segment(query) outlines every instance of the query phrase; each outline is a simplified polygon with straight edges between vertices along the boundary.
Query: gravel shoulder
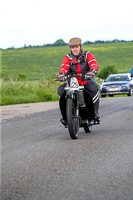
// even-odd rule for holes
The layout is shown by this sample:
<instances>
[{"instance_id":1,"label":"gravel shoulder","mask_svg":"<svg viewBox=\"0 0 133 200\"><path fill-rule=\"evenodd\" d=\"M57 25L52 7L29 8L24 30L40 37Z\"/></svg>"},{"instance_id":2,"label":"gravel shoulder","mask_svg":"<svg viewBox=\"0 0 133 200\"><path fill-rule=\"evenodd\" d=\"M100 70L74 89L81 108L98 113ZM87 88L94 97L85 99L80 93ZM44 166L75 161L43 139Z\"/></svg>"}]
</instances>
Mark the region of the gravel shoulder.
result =
<instances>
[{"instance_id":1,"label":"gravel shoulder","mask_svg":"<svg viewBox=\"0 0 133 200\"><path fill-rule=\"evenodd\" d=\"M59 108L59 102L43 102L41 103L34 103L24 104L8 105L4 106L0 106L0 120L13 118L16 117L25 115L39 112L43 112L53 109Z\"/></svg>"}]
</instances>

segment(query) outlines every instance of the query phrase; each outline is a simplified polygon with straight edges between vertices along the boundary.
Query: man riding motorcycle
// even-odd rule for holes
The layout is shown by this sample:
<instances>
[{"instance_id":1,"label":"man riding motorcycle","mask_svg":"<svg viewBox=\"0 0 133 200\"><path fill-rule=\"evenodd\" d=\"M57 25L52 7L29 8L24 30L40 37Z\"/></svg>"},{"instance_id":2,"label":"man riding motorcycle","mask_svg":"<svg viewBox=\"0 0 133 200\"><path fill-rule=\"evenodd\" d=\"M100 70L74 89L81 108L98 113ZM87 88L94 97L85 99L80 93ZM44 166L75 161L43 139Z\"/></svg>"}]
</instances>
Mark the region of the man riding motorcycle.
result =
<instances>
[{"instance_id":1,"label":"man riding motorcycle","mask_svg":"<svg viewBox=\"0 0 133 200\"><path fill-rule=\"evenodd\" d=\"M69 46L71 50L71 53L66 55L63 60L57 79L60 80L64 81L66 75L70 74L74 74L81 75L79 74L86 75L95 75L98 71L99 66L98 65L94 56L88 51L83 51L82 48L82 41L80 38L74 37L76 38L71 38L69 42ZM77 77L77 78L79 85L84 85L86 90L90 93L93 102L94 108L95 119L98 120L99 120L99 111L98 113L99 107L99 89L97 84L93 78L86 81L83 77ZM66 82L58 87L58 92L59 98L60 98L64 91L64 89L66 85ZM60 108L63 117L63 115L63 106L62 108L60 104ZM66 121L67 120L63 118L62 120L61 118L62 123Z\"/></svg>"}]
</instances>

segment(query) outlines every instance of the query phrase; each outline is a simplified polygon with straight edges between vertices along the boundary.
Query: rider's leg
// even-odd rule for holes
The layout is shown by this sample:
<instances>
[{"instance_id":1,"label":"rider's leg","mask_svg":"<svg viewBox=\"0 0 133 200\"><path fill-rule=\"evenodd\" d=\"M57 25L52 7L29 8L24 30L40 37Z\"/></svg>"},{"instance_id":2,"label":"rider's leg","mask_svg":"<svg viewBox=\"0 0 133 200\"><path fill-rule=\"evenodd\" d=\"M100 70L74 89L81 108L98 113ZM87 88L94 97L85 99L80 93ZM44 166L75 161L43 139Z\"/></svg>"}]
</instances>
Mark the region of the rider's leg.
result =
<instances>
[{"instance_id":1,"label":"rider's leg","mask_svg":"<svg viewBox=\"0 0 133 200\"><path fill-rule=\"evenodd\" d=\"M62 101L60 100L59 103L60 110L62 117L60 120L63 125L67 125L66 120L67 122L66 117L66 112L65 99ZM59 99L60 99L63 93L64 91L65 86L66 88L66 83L63 84L58 87L58 93Z\"/></svg>"},{"instance_id":2,"label":"rider's leg","mask_svg":"<svg viewBox=\"0 0 133 200\"><path fill-rule=\"evenodd\" d=\"M87 81L87 85L85 86L86 90L89 90L87 91L91 94L94 107L95 118L99 118L99 111L98 113L99 107L99 89L97 84L95 80L93 79L91 79Z\"/></svg>"},{"instance_id":3,"label":"rider's leg","mask_svg":"<svg viewBox=\"0 0 133 200\"><path fill-rule=\"evenodd\" d=\"M60 98L64 91L64 89L66 85L66 83L63 84L58 87L58 94L59 98Z\"/></svg>"}]
</instances>

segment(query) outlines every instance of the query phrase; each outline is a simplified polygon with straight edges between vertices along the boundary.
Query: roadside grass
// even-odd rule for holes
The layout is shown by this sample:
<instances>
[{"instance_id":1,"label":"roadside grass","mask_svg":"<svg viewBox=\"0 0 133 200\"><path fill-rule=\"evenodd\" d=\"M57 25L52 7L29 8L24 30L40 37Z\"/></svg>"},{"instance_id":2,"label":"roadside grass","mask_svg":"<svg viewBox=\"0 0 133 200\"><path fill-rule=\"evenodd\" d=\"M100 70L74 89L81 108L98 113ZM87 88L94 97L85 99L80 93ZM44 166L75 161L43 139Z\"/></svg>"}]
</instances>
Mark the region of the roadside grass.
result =
<instances>
[{"instance_id":1,"label":"roadside grass","mask_svg":"<svg viewBox=\"0 0 133 200\"><path fill-rule=\"evenodd\" d=\"M0 89L1 96L0 101L0 105L5 105L18 104L29 103L44 102L53 101L57 101L59 100L58 96L57 91L58 86L63 83L57 82L55 82L53 78L47 80L43 78L41 80L33 81L17 81L11 80L5 81L1 80L0 83L1 86ZM96 78L96 80L99 86L103 81L102 79Z\"/></svg>"},{"instance_id":2,"label":"roadside grass","mask_svg":"<svg viewBox=\"0 0 133 200\"><path fill-rule=\"evenodd\" d=\"M12 80L6 81L1 80L1 85L0 92L1 94L0 105L7 105L16 104L31 103L39 102L52 101L58 101L57 88L59 84L59 83L56 82L56 83L49 80L46 80L42 78L41 80L35 81L16 81Z\"/></svg>"}]
</instances>

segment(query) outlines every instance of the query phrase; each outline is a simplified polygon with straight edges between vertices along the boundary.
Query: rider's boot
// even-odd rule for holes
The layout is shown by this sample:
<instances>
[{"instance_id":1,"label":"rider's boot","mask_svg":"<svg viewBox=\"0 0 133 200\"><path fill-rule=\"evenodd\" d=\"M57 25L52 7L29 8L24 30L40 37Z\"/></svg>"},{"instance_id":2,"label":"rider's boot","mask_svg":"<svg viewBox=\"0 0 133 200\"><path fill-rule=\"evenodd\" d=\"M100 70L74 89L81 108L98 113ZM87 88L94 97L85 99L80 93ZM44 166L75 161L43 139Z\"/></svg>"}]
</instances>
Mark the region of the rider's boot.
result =
<instances>
[{"instance_id":1,"label":"rider's boot","mask_svg":"<svg viewBox=\"0 0 133 200\"><path fill-rule=\"evenodd\" d=\"M100 116L98 111L95 111L94 114L94 124L100 124Z\"/></svg>"},{"instance_id":2,"label":"rider's boot","mask_svg":"<svg viewBox=\"0 0 133 200\"><path fill-rule=\"evenodd\" d=\"M60 121L66 128L67 126L67 124L66 119L65 121L62 117L60 120Z\"/></svg>"},{"instance_id":3,"label":"rider's boot","mask_svg":"<svg viewBox=\"0 0 133 200\"><path fill-rule=\"evenodd\" d=\"M100 120L100 116L98 111L95 111L94 116L95 119Z\"/></svg>"},{"instance_id":4,"label":"rider's boot","mask_svg":"<svg viewBox=\"0 0 133 200\"><path fill-rule=\"evenodd\" d=\"M94 105L94 117L95 121L100 122L100 116L98 111L99 109L99 99Z\"/></svg>"},{"instance_id":5,"label":"rider's boot","mask_svg":"<svg viewBox=\"0 0 133 200\"><path fill-rule=\"evenodd\" d=\"M100 121L100 116L98 111L99 109L99 98L98 96L97 101L95 101L94 106L94 117L95 121L101 122Z\"/></svg>"}]
</instances>

